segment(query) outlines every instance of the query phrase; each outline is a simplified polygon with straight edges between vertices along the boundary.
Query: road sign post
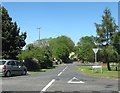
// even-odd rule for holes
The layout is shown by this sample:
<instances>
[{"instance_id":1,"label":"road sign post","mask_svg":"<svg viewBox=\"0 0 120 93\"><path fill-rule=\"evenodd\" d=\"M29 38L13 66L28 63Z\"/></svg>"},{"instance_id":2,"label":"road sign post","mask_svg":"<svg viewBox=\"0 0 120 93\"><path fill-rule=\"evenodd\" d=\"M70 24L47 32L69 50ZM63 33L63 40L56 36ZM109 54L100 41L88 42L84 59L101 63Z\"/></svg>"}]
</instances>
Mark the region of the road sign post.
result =
<instances>
[{"instance_id":1,"label":"road sign post","mask_svg":"<svg viewBox=\"0 0 120 93\"><path fill-rule=\"evenodd\" d=\"M97 62L97 56L98 48L93 48L93 50L95 54L95 62Z\"/></svg>"}]
</instances>

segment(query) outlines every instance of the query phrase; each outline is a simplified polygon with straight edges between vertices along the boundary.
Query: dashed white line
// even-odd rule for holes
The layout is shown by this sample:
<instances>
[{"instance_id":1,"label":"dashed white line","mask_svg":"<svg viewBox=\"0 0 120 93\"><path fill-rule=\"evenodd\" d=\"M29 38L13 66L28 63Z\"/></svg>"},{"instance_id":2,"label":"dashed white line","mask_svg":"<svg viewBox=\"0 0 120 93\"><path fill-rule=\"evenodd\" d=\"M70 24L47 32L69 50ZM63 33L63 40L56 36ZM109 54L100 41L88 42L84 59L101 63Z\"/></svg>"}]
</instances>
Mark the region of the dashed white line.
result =
<instances>
[{"instance_id":1,"label":"dashed white line","mask_svg":"<svg viewBox=\"0 0 120 93\"><path fill-rule=\"evenodd\" d=\"M67 65L57 76L60 76L68 67Z\"/></svg>"},{"instance_id":2,"label":"dashed white line","mask_svg":"<svg viewBox=\"0 0 120 93\"><path fill-rule=\"evenodd\" d=\"M59 76L63 73L61 71L57 76Z\"/></svg>"},{"instance_id":3,"label":"dashed white line","mask_svg":"<svg viewBox=\"0 0 120 93\"><path fill-rule=\"evenodd\" d=\"M49 84L45 86L41 91L44 92L55 82L55 79L52 79L51 82L47 83Z\"/></svg>"},{"instance_id":4,"label":"dashed white line","mask_svg":"<svg viewBox=\"0 0 120 93\"><path fill-rule=\"evenodd\" d=\"M68 67L68 66L64 68L63 71L65 71Z\"/></svg>"},{"instance_id":5,"label":"dashed white line","mask_svg":"<svg viewBox=\"0 0 120 93\"><path fill-rule=\"evenodd\" d=\"M55 82L55 79L53 79L48 83L49 84L45 86L41 91L44 92ZM64 70L60 72L57 76L60 76L63 72L64 71L69 67L67 66L63 69Z\"/></svg>"}]
</instances>

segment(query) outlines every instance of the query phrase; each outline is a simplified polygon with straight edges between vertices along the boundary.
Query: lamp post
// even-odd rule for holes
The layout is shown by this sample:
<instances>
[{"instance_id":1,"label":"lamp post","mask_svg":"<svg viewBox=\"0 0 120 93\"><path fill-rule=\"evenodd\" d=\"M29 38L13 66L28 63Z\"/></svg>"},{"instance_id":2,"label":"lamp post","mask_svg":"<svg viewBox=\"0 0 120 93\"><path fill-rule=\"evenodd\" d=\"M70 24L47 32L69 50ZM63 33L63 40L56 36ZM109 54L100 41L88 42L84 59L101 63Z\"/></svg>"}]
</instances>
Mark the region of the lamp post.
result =
<instances>
[{"instance_id":1,"label":"lamp post","mask_svg":"<svg viewBox=\"0 0 120 93\"><path fill-rule=\"evenodd\" d=\"M40 31L41 27L40 27L36 29L40 30L39 31L39 41L38 39L39 46L40 48Z\"/></svg>"}]
</instances>

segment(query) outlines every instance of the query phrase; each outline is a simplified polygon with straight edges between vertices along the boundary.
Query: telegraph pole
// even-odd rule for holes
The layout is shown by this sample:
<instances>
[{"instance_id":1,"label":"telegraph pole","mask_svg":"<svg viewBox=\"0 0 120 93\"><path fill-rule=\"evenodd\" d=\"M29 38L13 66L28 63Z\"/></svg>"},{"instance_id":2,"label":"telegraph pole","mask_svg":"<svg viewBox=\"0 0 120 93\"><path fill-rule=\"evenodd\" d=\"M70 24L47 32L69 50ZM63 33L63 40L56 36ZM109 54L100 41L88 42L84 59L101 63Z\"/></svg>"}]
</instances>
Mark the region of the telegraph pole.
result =
<instances>
[{"instance_id":1,"label":"telegraph pole","mask_svg":"<svg viewBox=\"0 0 120 93\"><path fill-rule=\"evenodd\" d=\"M40 27L36 29L40 30L39 31L39 41L38 39L39 46L40 48L40 31L41 27Z\"/></svg>"}]
</instances>

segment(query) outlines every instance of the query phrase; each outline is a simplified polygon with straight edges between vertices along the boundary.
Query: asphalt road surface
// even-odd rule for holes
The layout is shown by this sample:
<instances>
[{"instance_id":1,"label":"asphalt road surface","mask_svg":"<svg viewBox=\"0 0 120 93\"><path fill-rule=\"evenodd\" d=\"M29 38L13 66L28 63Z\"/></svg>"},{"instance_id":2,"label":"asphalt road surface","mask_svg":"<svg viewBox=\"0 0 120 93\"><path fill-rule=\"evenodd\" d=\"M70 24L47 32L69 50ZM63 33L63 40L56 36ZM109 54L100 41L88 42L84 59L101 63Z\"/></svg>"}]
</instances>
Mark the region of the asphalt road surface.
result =
<instances>
[{"instance_id":1,"label":"asphalt road surface","mask_svg":"<svg viewBox=\"0 0 120 93\"><path fill-rule=\"evenodd\" d=\"M2 91L44 91L42 92L50 91L48 92L57 91L69 92L74 91L108 91L107 93L111 93L109 91L118 91L118 80L116 79L111 79L96 77L87 76L83 74L76 69L76 65L79 63L74 62L76 63L70 64L62 64L57 67L53 70L46 72L42 72L38 74L29 75L23 76L3 77L2 80Z\"/></svg>"}]
</instances>

